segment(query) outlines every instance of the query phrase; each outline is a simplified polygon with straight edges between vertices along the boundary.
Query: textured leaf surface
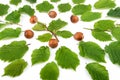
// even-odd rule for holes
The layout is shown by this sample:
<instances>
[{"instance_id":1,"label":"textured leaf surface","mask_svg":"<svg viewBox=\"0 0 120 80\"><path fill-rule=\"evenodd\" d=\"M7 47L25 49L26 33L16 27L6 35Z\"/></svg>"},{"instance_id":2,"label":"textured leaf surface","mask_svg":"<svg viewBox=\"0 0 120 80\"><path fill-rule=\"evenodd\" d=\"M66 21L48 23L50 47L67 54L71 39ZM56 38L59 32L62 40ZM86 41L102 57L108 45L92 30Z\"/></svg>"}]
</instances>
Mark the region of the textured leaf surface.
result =
<instances>
[{"instance_id":1,"label":"textured leaf surface","mask_svg":"<svg viewBox=\"0 0 120 80\"><path fill-rule=\"evenodd\" d=\"M97 39L101 41L111 41L112 40L111 35L103 31L99 30L92 30L92 36Z\"/></svg>"},{"instance_id":2,"label":"textured leaf surface","mask_svg":"<svg viewBox=\"0 0 120 80\"><path fill-rule=\"evenodd\" d=\"M42 79L43 80L58 80L59 74L59 70L57 65L55 64L57 63L52 62L47 64L42 68L42 70L40 72L40 76Z\"/></svg>"},{"instance_id":3,"label":"textured leaf surface","mask_svg":"<svg viewBox=\"0 0 120 80\"><path fill-rule=\"evenodd\" d=\"M110 20L101 20L97 21L94 25L94 28L97 29L105 31L113 29L115 26L114 21Z\"/></svg>"},{"instance_id":4,"label":"textured leaf surface","mask_svg":"<svg viewBox=\"0 0 120 80\"><path fill-rule=\"evenodd\" d=\"M57 31L56 35L57 33L57 35L62 37L65 38L69 38L73 36L73 34L69 31L64 30L62 31Z\"/></svg>"},{"instance_id":5,"label":"textured leaf surface","mask_svg":"<svg viewBox=\"0 0 120 80\"><path fill-rule=\"evenodd\" d=\"M37 39L42 42L45 42L49 41L52 37L53 36L49 33L46 33L42 35L39 35Z\"/></svg>"},{"instance_id":6,"label":"textured leaf surface","mask_svg":"<svg viewBox=\"0 0 120 80\"><path fill-rule=\"evenodd\" d=\"M46 25L40 22L38 22L32 29L36 31L41 31L46 30Z\"/></svg>"},{"instance_id":7,"label":"textured leaf surface","mask_svg":"<svg viewBox=\"0 0 120 80\"><path fill-rule=\"evenodd\" d=\"M19 12L15 10L16 11L14 11L7 15L5 19L8 21L15 23L21 22L20 21L20 16L21 16Z\"/></svg>"},{"instance_id":8,"label":"textured leaf surface","mask_svg":"<svg viewBox=\"0 0 120 80\"><path fill-rule=\"evenodd\" d=\"M91 76L92 78L92 80L109 80L109 74L107 69L106 71L106 68L104 66L97 63L90 63L88 64L87 64L86 68Z\"/></svg>"},{"instance_id":9,"label":"textured leaf surface","mask_svg":"<svg viewBox=\"0 0 120 80\"><path fill-rule=\"evenodd\" d=\"M48 30L53 31L54 31L58 30L62 28L68 24L67 22L63 21L60 19L56 20L54 20L49 23Z\"/></svg>"},{"instance_id":10,"label":"textured leaf surface","mask_svg":"<svg viewBox=\"0 0 120 80\"><path fill-rule=\"evenodd\" d=\"M88 41L90 42L85 42L81 41L79 45L80 54L82 57L86 57L90 58L99 62L105 62L104 56L105 56L104 50L97 44L93 42Z\"/></svg>"},{"instance_id":11,"label":"textured leaf surface","mask_svg":"<svg viewBox=\"0 0 120 80\"><path fill-rule=\"evenodd\" d=\"M110 9L108 13L107 14L107 15L112 17L116 17L120 18L120 7L118 7L114 9Z\"/></svg>"},{"instance_id":12,"label":"textured leaf surface","mask_svg":"<svg viewBox=\"0 0 120 80\"><path fill-rule=\"evenodd\" d=\"M120 66L120 41L116 41L111 43L105 47L105 51L107 52L109 56L111 61L112 61L113 64L119 64Z\"/></svg>"},{"instance_id":13,"label":"textured leaf surface","mask_svg":"<svg viewBox=\"0 0 120 80\"><path fill-rule=\"evenodd\" d=\"M21 3L22 0L10 0L10 4L19 5L17 4Z\"/></svg>"},{"instance_id":14,"label":"textured leaf surface","mask_svg":"<svg viewBox=\"0 0 120 80\"><path fill-rule=\"evenodd\" d=\"M15 41L11 42L11 43L7 45L2 45L4 46L0 47L0 59L4 61L9 61L9 62L14 60L22 58L28 49L28 46L27 46L25 41Z\"/></svg>"},{"instance_id":15,"label":"textured leaf surface","mask_svg":"<svg viewBox=\"0 0 120 80\"><path fill-rule=\"evenodd\" d=\"M31 3L36 3L37 0L25 0Z\"/></svg>"},{"instance_id":16,"label":"textured leaf surface","mask_svg":"<svg viewBox=\"0 0 120 80\"><path fill-rule=\"evenodd\" d=\"M2 16L8 13L9 6L8 5L0 4L0 16Z\"/></svg>"},{"instance_id":17,"label":"textured leaf surface","mask_svg":"<svg viewBox=\"0 0 120 80\"><path fill-rule=\"evenodd\" d=\"M56 53L56 57L55 58L59 66L63 67L61 68L66 68L67 69L68 68L76 70L76 68L80 63L79 59L78 58L78 57L75 52L72 51L68 48L64 46L62 46L62 47L58 49Z\"/></svg>"},{"instance_id":18,"label":"textured leaf surface","mask_svg":"<svg viewBox=\"0 0 120 80\"><path fill-rule=\"evenodd\" d=\"M103 9L110 8L114 8L116 5L114 1L115 0L98 0L94 5L95 8L98 9Z\"/></svg>"},{"instance_id":19,"label":"textured leaf surface","mask_svg":"<svg viewBox=\"0 0 120 80\"><path fill-rule=\"evenodd\" d=\"M19 59L17 60L16 60L11 63L5 67L4 72L5 72L3 76L9 76L14 77L18 76L22 74L27 65L27 61L26 63L23 59Z\"/></svg>"},{"instance_id":20,"label":"textured leaf surface","mask_svg":"<svg viewBox=\"0 0 120 80\"><path fill-rule=\"evenodd\" d=\"M54 6L47 1L45 1L41 3L36 6L36 9L40 12L47 12L54 8Z\"/></svg>"},{"instance_id":21,"label":"textured leaf surface","mask_svg":"<svg viewBox=\"0 0 120 80\"><path fill-rule=\"evenodd\" d=\"M91 11L91 5L77 4L79 5L75 5L72 9L72 13L76 15L80 15L88 11Z\"/></svg>"},{"instance_id":22,"label":"textured leaf surface","mask_svg":"<svg viewBox=\"0 0 120 80\"><path fill-rule=\"evenodd\" d=\"M0 40L7 38L15 38L19 36L21 32L21 28L11 29L13 28L5 28L4 30L0 32Z\"/></svg>"},{"instance_id":23,"label":"textured leaf surface","mask_svg":"<svg viewBox=\"0 0 120 80\"><path fill-rule=\"evenodd\" d=\"M35 12L34 9L30 8L32 7L28 5L24 5L23 7L19 9L20 14L21 13L25 13L29 15L29 16L33 16Z\"/></svg>"},{"instance_id":24,"label":"textured leaf surface","mask_svg":"<svg viewBox=\"0 0 120 80\"><path fill-rule=\"evenodd\" d=\"M84 0L72 0L73 3L76 4L82 3L86 1Z\"/></svg>"},{"instance_id":25,"label":"textured leaf surface","mask_svg":"<svg viewBox=\"0 0 120 80\"><path fill-rule=\"evenodd\" d=\"M97 12L88 12L84 13L81 17L81 20L88 22L91 21L101 18L101 13Z\"/></svg>"},{"instance_id":26,"label":"textured leaf surface","mask_svg":"<svg viewBox=\"0 0 120 80\"><path fill-rule=\"evenodd\" d=\"M61 0L51 0L51 2L59 2Z\"/></svg>"},{"instance_id":27,"label":"textured leaf surface","mask_svg":"<svg viewBox=\"0 0 120 80\"><path fill-rule=\"evenodd\" d=\"M116 27L112 29L111 32L114 38L115 38L120 41L120 27Z\"/></svg>"},{"instance_id":28,"label":"textured leaf surface","mask_svg":"<svg viewBox=\"0 0 120 80\"><path fill-rule=\"evenodd\" d=\"M41 46L39 49L35 49L33 52L31 56L32 58L32 65L36 64L37 63L41 63L47 61L49 59L50 53L49 47L45 46Z\"/></svg>"},{"instance_id":29,"label":"textured leaf surface","mask_svg":"<svg viewBox=\"0 0 120 80\"><path fill-rule=\"evenodd\" d=\"M63 3L58 5L58 10L61 12L66 12L70 10L71 9L71 5L68 3Z\"/></svg>"}]
</instances>

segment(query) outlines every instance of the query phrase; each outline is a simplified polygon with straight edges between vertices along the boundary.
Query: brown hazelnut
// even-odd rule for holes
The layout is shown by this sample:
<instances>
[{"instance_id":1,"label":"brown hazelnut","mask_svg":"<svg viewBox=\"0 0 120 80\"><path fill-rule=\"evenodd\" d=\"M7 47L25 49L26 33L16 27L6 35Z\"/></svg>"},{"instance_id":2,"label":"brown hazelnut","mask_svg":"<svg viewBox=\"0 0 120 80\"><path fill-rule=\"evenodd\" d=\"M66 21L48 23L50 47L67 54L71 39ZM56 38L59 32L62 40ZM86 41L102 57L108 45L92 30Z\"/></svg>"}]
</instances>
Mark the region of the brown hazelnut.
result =
<instances>
[{"instance_id":1,"label":"brown hazelnut","mask_svg":"<svg viewBox=\"0 0 120 80\"><path fill-rule=\"evenodd\" d=\"M76 15L72 15L70 18L70 19L72 23L76 23L80 20L79 19Z\"/></svg>"},{"instance_id":2,"label":"brown hazelnut","mask_svg":"<svg viewBox=\"0 0 120 80\"><path fill-rule=\"evenodd\" d=\"M58 41L55 39L50 39L49 42L49 46L52 48L56 48L58 45Z\"/></svg>"},{"instance_id":3,"label":"brown hazelnut","mask_svg":"<svg viewBox=\"0 0 120 80\"><path fill-rule=\"evenodd\" d=\"M38 20L36 16L31 16L30 19L30 23L33 24L37 22Z\"/></svg>"},{"instance_id":4,"label":"brown hazelnut","mask_svg":"<svg viewBox=\"0 0 120 80\"><path fill-rule=\"evenodd\" d=\"M79 41L83 39L84 37L82 32L76 32L74 35L74 39Z\"/></svg>"},{"instance_id":5,"label":"brown hazelnut","mask_svg":"<svg viewBox=\"0 0 120 80\"><path fill-rule=\"evenodd\" d=\"M55 18L57 15L58 14L54 11L50 11L48 14L50 18Z\"/></svg>"},{"instance_id":6,"label":"brown hazelnut","mask_svg":"<svg viewBox=\"0 0 120 80\"><path fill-rule=\"evenodd\" d=\"M34 32L31 30L27 30L24 32L24 36L29 39L33 37L34 36Z\"/></svg>"}]
</instances>

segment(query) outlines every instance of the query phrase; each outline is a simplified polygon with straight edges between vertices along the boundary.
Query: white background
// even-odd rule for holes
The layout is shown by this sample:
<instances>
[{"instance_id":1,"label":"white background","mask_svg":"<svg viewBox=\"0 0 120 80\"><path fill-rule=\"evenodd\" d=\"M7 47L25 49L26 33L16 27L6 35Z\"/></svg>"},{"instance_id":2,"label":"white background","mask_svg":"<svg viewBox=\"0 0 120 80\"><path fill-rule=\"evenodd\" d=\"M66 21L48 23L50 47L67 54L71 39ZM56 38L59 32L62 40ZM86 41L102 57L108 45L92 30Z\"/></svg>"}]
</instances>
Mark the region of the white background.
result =
<instances>
[{"instance_id":1,"label":"white background","mask_svg":"<svg viewBox=\"0 0 120 80\"><path fill-rule=\"evenodd\" d=\"M89 62L94 62L93 60L84 58L80 56L79 56L78 43L80 43L72 38L74 37L72 37L68 39L64 39L59 37L60 43L59 41L59 46L55 49L50 49L51 53L49 60L49 61L46 62L41 64L37 64L33 66L31 66L31 55L33 50L38 48L41 46L46 45L44 46L48 45L47 41L46 43L38 42L40 41L36 40L37 36L42 34L46 32L35 32L34 31L35 35L32 39L26 39L24 36L24 31L22 32L19 38L12 39L8 40L1 40L0 43L0 47L5 44L8 44L13 41L18 40L26 40L28 45L29 44L32 44L30 45L29 45L29 49L27 53L24 55L23 59L28 62L28 66L27 67L21 75L17 77L13 78L7 76L1 77L4 73L4 68L10 63L1 61L0 62L0 80L41 80L39 75L41 68L43 68L45 64L52 61L56 62L55 59L55 53L57 49L61 46L66 46L78 54L80 61L80 65L77 67L76 71L69 69L63 69L60 67L59 66L60 72L59 79L57 80L92 80L89 74L85 68L86 64L91 63ZM59 18L69 23L63 30L68 30L72 32L73 34L77 32L83 32L84 34L84 41L92 41L98 43L104 50L104 46L110 43L108 42L101 42L93 38L91 34L91 31L83 29L84 28L93 28L94 22L99 21L97 20L90 22L82 22L81 20L76 24L71 23L70 20L70 16L72 15L71 11L64 13L60 13L57 8L57 5L61 3L65 3L69 2L73 7L74 5L71 0L61 0L61 2L55 3L51 3L53 4L55 8L52 10L55 10L58 14L56 18L54 19L49 18L49 16L45 13L39 13L37 10L35 14L38 17L39 21L44 23L47 25L53 20L55 20ZM120 66L118 65L112 64L110 60L109 59L109 55L108 57L107 53L105 57L106 63L100 63L105 66L109 73L109 76L110 80L120 80ZM20 24L23 26L14 25L6 26L9 27L15 28L17 27L21 27L23 31L27 30L25 29L30 29L35 25L30 24L29 19L30 17L27 15L22 15ZM86 0L85 4L91 4L92 6L92 11L97 11L102 13L102 18L98 19L111 19L115 21L115 23L120 23L119 20L119 19L107 17L106 13L107 13L109 9L101 10L96 10L93 6L93 4L98 0ZM9 13L10 13L14 10L16 10L20 7L27 4L30 5L35 9L36 4L30 4L24 0L23 0L21 4L19 4L19 6L10 5ZM0 0L0 3L9 4L9 1L11 0ZM115 1L118 7L120 5L118 4L120 0L115 0ZM0 16L0 20L4 21L4 18L5 16L1 17ZM44 0L37 0L37 4L43 1ZM4 29L3 27L2 31ZM79 15L78 17L80 17Z\"/></svg>"}]
</instances>

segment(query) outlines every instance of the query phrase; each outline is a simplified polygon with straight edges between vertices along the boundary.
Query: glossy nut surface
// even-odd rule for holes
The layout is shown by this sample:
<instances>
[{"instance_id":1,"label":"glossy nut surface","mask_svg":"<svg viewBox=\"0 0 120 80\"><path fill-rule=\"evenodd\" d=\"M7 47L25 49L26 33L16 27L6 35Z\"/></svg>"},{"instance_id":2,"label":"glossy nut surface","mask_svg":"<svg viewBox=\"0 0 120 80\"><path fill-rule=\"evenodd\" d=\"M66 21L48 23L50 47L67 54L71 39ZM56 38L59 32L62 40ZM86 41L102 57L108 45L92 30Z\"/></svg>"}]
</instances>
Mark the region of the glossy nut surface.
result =
<instances>
[{"instance_id":1,"label":"glossy nut surface","mask_svg":"<svg viewBox=\"0 0 120 80\"><path fill-rule=\"evenodd\" d=\"M82 32L76 32L74 35L74 39L79 41L83 39L84 37Z\"/></svg>"},{"instance_id":2,"label":"glossy nut surface","mask_svg":"<svg viewBox=\"0 0 120 80\"><path fill-rule=\"evenodd\" d=\"M50 11L48 14L50 18L55 18L57 15L58 14L54 11Z\"/></svg>"},{"instance_id":3,"label":"glossy nut surface","mask_svg":"<svg viewBox=\"0 0 120 80\"><path fill-rule=\"evenodd\" d=\"M33 24L37 22L38 20L36 16L31 16L30 19L30 23Z\"/></svg>"},{"instance_id":4,"label":"glossy nut surface","mask_svg":"<svg viewBox=\"0 0 120 80\"><path fill-rule=\"evenodd\" d=\"M24 36L29 39L33 37L34 36L34 32L31 30L27 30L24 32Z\"/></svg>"},{"instance_id":5,"label":"glossy nut surface","mask_svg":"<svg viewBox=\"0 0 120 80\"><path fill-rule=\"evenodd\" d=\"M50 39L49 42L49 46L52 48L56 48L58 45L58 41L55 39Z\"/></svg>"},{"instance_id":6,"label":"glossy nut surface","mask_svg":"<svg viewBox=\"0 0 120 80\"><path fill-rule=\"evenodd\" d=\"M76 15L72 15L70 18L70 19L72 23L76 23L80 20L79 19Z\"/></svg>"}]
</instances>

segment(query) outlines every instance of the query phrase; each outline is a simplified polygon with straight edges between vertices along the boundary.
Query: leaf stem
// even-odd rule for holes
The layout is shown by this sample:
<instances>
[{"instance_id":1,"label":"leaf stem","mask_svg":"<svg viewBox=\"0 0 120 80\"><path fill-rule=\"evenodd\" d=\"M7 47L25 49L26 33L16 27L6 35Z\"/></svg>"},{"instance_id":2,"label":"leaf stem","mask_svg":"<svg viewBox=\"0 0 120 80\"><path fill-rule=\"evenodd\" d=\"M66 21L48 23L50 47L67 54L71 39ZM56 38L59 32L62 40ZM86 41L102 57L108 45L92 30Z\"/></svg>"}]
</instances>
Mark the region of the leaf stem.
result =
<instances>
[{"instance_id":1,"label":"leaf stem","mask_svg":"<svg viewBox=\"0 0 120 80\"><path fill-rule=\"evenodd\" d=\"M92 30L91 31L95 29L88 28L84 28L84 29L88 30Z\"/></svg>"},{"instance_id":2,"label":"leaf stem","mask_svg":"<svg viewBox=\"0 0 120 80\"><path fill-rule=\"evenodd\" d=\"M12 24L10 25L16 24L14 25L23 26L21 24L10 22L6 22L6 24Z\"/></svg>"},{"instance_id":3,"label":"leaf stem","mask_svg":"<svg viewBox=\"0 0 120 80\"><path fill-rule=\"evenodd\" d=\"M55 33L49 30L48 31L52 33L52 34L56 39L59 43L59 40Z\"/></svg>"},{"instance_id":4,"label":"leaf stem","mask_svg":"<svg viewBox=\"0 0 120 80\"><path fill-rule=\"evenodd\" d=\"M120 24L116 24L117 27L120 27Z\"/></svg>"},{"instance_id":5,"label":"leaf stem","mask_svg":"<svg viewBox=\"0 0 120 80\"><path fill-rule=\"evenodd\" d=\"M84 29L88 30L92 30L91 31L95 29L88 28L84 28ZM105 30L103 31L111 32L111 30L107 29L109 30Z\"/></svg>"},{"instance_id":6,"label":"leaf stem","mask_svg":"<svg viewBox=\"0 0 120 80\"><path fill-rule=\"evenodd\" d=\"M50 32L51 34L52 32L52 34L56 39L59 43L59 40L55 33L52 31L48 30L48 27L46 27L46 30Z\"/></svg>"},{"instance_id":7,"label":"leaf stem","mask_svg":"<svg viewBox=\"0 0 120 80\"><path fill-rule=\"evenodd\" d=\"M13 25L13 24L17 25L22 26L21 24L10 22L5 22L1 20L0 21L1 22L8 25L10 24Z\"/></svg>"},{"instance_id":8,"label":"leaf stem","mask_svg":"<svg viewBox=\"0 0 120 80\"><path fill-rule=\"evenodd\" d=\"M32 44L30 43L26 45L28 45L28 46Z\"/></svg>"}]
</instances>

